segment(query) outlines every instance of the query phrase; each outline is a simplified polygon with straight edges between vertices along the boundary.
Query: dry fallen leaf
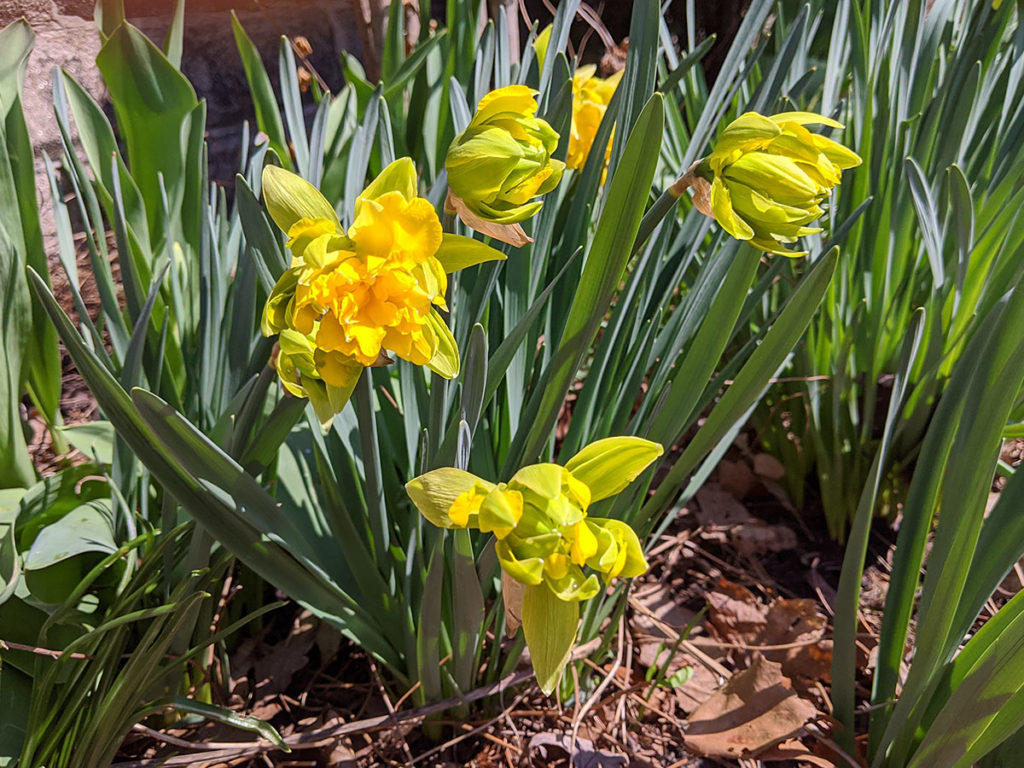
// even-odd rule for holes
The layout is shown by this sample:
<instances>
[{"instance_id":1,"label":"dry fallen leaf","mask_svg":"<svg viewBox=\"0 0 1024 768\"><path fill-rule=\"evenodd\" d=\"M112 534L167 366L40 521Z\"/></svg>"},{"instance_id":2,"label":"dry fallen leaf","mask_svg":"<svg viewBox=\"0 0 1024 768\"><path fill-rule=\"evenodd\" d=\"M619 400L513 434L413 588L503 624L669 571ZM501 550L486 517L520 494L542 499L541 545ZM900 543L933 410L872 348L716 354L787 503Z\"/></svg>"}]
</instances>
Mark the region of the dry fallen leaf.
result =
<instances>
[{"instance_id":1,"label":"dry fallen leaf","mask_svg":"<svg viewBox=\"0 0 1024 768\"><path fill-rule=\"evenodd\" d=\"M754 456L753 463L753 469L754 473L762 477L774 480L778 480L785 476L786 472L784 465L775 457L765 453L760 453Z\"/></svg>"},{"instance_id":2,"label":"dry fallen leaf","mask_svg":"<svg viewBox=\"0 0 1024 768\"><path fill-rule=\"evenodd\" d=\"M678 653L669 661L669 655L677 637L681 634L695 617L696 613L677 604L671 590L661 582L655 582L637 589L630 602L635 608L632 614L630 624L635 640L640 663L646 667L654 665L663 666L668 662L665 674L670 675L684 666Z\"/></svg>"},{"instance_id":3,"label":"dry fallen leaf","mask_svg":"<svg viewBox=\"0 0 1024 768\"><path fill-rule=\"evenodd\" d=\"M766 627L760 643L764 645L776 645L795 644L796 647L766 652L767 657L782 664L784 674L791 678L801 677L831 682L832 641L824 639L828 619L819 613L817 603L809 599L778 599L769 607Z\"/></svg>"},{"instance_id":4,"label":"dry fallen leaf","mask_svg":"<svg viewBox=\"0 0 1024 768\"><path fill-rule=\"evenodd\" d=\"M836 763L823 756L813 753L799 740L791 739L758 753L757 758L760 762L795 761L803 765L815 766L819 768L837 768Z\"/></svg>"},{"instance_id":5,"label":"dry fallen leaf","mask_svg":"<svg viewBox=\"0 0 1024 768\"><path fill-rule=\"evenodd\" d=\"M756 557L769 552L780 552L793 549L797 546L797 536L789 527L782 525L773 525L757 519L752 519L747 522L738 525L730 531L730 536L735 547L740 554L749 557Z\"/></svg>"},{"instance_id":6,"label":"dry fallen leaf","mask_svg":"<svg viewBox=\"0 0 1024 768\"><path fill-rule=\"evenodd\" d=\"M576 768L621 768L629 763L629 758L624 755L612 753L602 749L596 749L594 743L587 739L577 738L573 749L571 734L540 733L533 736L528 743L527 754L533 756L535 765L551 765L557 760L572 755L572 765ZM544 762L537 762L538 758Z\"/></svg>"},{"instance_id":7,"label":"dry fallen leaf","mask_svg":"<svg viewBox=\"0 0 1024 768\"><path fill-rule=\"evenodd\" d=\"M683 712L689 714L695 710L712 696L721 684L718 676L697 660L690 660L684 656L683 661L689 663L692 668L693 673L689 680L672 691L676 703Z\"/></svg>"},{"instance_id":8,"label":"dry fallen leaf","mask_svg":"<svg viewBox=\"0 0 1024 768\"><path fill-rule=\"evenodd\" d=\"M284 692L290 684L295 673L309 666L310 660L308 655L315 644L319 622L309 611L302 611L295 619L288 637L271 647L268 653L255 661L254 673L258 691L261 695L268 695Z\"/></svg>"},{"instance_id":9,"label":"dry fallen leaf","mask_svg":"<svg viewBox=\"0 0 1024 768\"><path fill-rule=\"evenodd\" d=\"M818 714L814 706L793 692L791 681L783 676L781 665L757 655L749 668L735 675L718 691L691 714L684 740L689 749L706 756L738 758L752 756L785 741L800 731L806 723Z\"/></svg>"},{"instance_id":10,"label":"dry fallen leaf","mask_svg":"<svg viewBox=\"0 0 1024 768\"><path fill-rule=\"evenodd\" d=\"M716 468L717 479L723 489L727 491L735 498L741 500L750 494L759 483L758 478L745 460L733 461L723 459Z\"/></svg>"},{"instance_id":11,"label":"dry fallen leaf","mask_svg":"<svg viewBox=\"0 0 1024 768\"><path fill-rule=\"evenodd\" d=\"M721 578L707 597L710 609L709 614L709 622L727 642L747 645L756 643L762 635L767 622L767 610L747 588Z\"/></svg>"},{"instance_id":12,"label":"dry fallen leaf","mask_svg":"<svg viewBox=\"0 0 1024 768\"><path fill-rule=\"evenodd\" d=\"M704 527L715 528L728 528L748 521L752 518L745 506L736 499L732 494L713 484L707 484L696 493L697 507L695 514L698 523Z\"/></svg>"}]
</instances>

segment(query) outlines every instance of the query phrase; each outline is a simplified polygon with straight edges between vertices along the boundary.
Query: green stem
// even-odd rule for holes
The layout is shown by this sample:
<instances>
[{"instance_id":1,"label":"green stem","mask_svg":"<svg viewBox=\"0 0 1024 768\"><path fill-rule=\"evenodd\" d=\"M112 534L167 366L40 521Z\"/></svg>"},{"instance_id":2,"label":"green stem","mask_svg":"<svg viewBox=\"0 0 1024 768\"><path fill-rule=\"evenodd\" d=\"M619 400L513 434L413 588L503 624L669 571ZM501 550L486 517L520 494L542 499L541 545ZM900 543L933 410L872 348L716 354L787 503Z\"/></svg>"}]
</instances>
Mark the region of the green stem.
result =
<instances>
[{"instance_id":1,"label":"green stem","mask_svg":"<svg viewBox=\"0 0 1024 768\"><path fill-rule=\"evenodd\" d=\"M358 421L364 470L364 492L373 538L372 545L375 559L384 576L388 576L390 571L390 559L387 555L390 547L390 533L387 519L377 429L374 411L372 373L371 369L365 368L354 390L354 403Z\"/></svg>"}]
</instances>

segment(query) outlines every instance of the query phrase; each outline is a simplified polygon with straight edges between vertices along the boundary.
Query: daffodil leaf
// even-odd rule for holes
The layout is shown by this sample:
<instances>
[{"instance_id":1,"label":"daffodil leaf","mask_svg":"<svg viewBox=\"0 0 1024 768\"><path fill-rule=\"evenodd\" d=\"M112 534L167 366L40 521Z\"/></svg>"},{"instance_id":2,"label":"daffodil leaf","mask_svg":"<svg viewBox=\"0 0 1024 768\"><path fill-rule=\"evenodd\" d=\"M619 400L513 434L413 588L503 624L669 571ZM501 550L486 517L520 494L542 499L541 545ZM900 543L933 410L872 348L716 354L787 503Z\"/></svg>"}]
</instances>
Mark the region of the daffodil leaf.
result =
<instances>
[{"instance_id":1,"label":"daffodil leaf","mask_svg":"<svg viewBox=\"0 0 1024 768\"><path fill-rule=\"evenodd\" d=\"M444 378L453 379L458 376L460 368L460 362L457 344L450 330L436 310L431 310L428 320L429 326L436 336L437 342L437 348L433 356L427 365L433 371Z\"/></svg>"},{"instance_id":2,"label":"daffodil leaf","mask_svg":"<svg viewBox=\"0 0 1024 768\"><path fill-rule=\"evenodd\" d=\"M262 178L262 186L264 198L270 216L282 231L288 232L295 223L303 219L311 219L326 218L334 222L340 231L340 223L332 206L322 194L311 184L297 175L276 166L269 165L264 168Z\"/></svg>"},{"instance_id":3,"label":"daffodil leaf","mask_svg":"<svg viewBox=\"0 0 1024 768\"><path fill-rule=\"evenodd\" d=\"M504 253L473 238L447 233L443 235L441 247L436 253L436 257L441 263L446 273L452 273L488 261L503 260L507 258Z\"/></svg>"},{"instance_id":4,"label":"daffodil leaf","mask_svg":"<svg viewBox=\"0 0 1024 768\"><path fill-rule=\"evenodd\" d=\"M449 467L431 471L408 482L405 487L412 502L428 521L439 527L448 528L455 527L449 517L448 512L457 497L477 485L485 487L488 491L493 489L494 485L468 472Z\"/></svg>"},{"instance_id":5,"label":"daffodil leaf","mask_svg":"<svg viewBox=\"0 0 1024 768\"><path fill-rule=\"evenodd\" d=\"M559 600L546 584L525 587L523 595L521 620L525 639L528 646L535 675L539 686L546 695L550 695L557 685L569 658L576 635L579 611L577 603Z\"/></svg>"},{"instance_id":6,"label":"daffodil leaf","mask_svg":"<svg viewBox=\"0 0 1024 768\"><path fill-rule=\"evenodd\" d=\"M598 440L585 447L568 461L565 466L573 476L587 485L590 489L592 502L607 498L619 493L664 452L660 444L634 436L622 436Z\"/></svg>"}]
</instances>

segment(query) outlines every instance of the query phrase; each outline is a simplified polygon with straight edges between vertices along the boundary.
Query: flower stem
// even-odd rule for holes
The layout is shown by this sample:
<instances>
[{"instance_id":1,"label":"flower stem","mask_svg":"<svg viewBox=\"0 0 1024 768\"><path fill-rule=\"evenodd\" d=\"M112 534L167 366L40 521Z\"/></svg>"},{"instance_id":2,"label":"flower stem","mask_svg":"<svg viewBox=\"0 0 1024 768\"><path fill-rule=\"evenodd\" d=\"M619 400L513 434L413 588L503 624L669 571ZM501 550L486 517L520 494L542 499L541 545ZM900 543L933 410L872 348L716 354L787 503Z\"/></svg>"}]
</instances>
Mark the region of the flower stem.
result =
<instances>
[{"instance_id":1,"label":"flower stem","mask_svg":"<svg viewBox=\"0 0 1024 768\"><path fill-rule=\"evenodd\" d=\"M390 539L383 485L377 430L374 411L372 373L371 368L366 368L361 375L354 392L354 403L359 429L364 470L364 494L373 538L372 545L376 562L386 577L390 571L390 559L386 554L390 547Z\"/></svg>"}]
</instances>

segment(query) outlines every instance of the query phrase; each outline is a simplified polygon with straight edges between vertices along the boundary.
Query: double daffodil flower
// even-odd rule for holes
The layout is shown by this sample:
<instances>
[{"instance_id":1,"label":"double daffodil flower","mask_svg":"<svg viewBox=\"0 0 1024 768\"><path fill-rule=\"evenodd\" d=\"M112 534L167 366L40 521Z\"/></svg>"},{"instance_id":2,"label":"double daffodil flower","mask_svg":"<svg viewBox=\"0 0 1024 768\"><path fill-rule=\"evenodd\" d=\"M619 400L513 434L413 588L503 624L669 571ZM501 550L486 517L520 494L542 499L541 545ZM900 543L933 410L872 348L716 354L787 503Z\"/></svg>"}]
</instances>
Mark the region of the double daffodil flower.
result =
<instances>
[{"instance_id":1,"label":"double daffodil flower","mask_svg":"<svg viewBox=\"0 0 1024 768\"><path fill-rule=\"evenodd\" d=\"M570 138L566 163L567 168L581 170L584 166L591 151L596 135L612 97L622 78L623 70L619 71L607 78L597 77L594 64L578 67L574 74L572 87L573 99L573 109ZM611 151L611 134L608 142L604 149L604 162L607 166Z\"/></svg>"},{"instance_id":2,"label":"double daffodil flower","mask_svg":"<svg viewBox=\"0 0 1024 768\"><path fill-rule=\"evenodd\" d=\"M822 205L840 180L842 171L860 164L862 158L842 144L808 130L805 126L818 124L841 129L840 123L821 115L805 112L787 112L768 117L749 111L733 121L721 133L710 156L699 162L674 188L680 194L686 180L695 187L694 204L703 213L714 218L729 234L764 251L789 256L803 256L807 251L792 251L784 246L800 237L822 231L819 227L808 226L824 214Z\"/></svg>"},{"instance_id":3,"label":"double daffodil flower","mask_svg":"<svg viewBox=\"0 0 1024 768\"><path fill-rule=\"evenodd\" d=\"M448 150L446 161L450 191L446 205L473 229L514 245L531 242L518 224L534 215L542 208L542 202L535 199L557 187L565 165L551 156L557 147L559 136L546 121L537 117L538 104L533 90L523 85L512 85L490 92L481 99L470 123L455 139Z\"/></svg>"},{"instance_id":4,"label":"double daffodil flower","mask_svg":"<svg viewBox=\"0 0 1024 768\"><path fill-rule=\"evenodd\" d=\"M564 666L575 635L578 603L597 595L601 588L599 575L607 585L612 579L638 576L649 568L637 535L627 523L614 519L588 517L588 506L619 493L664 452L659 444L636 437L614 437L591 443L562 466L550 462L520 468L507 483L491 483L468 472L452 468L437 469L416 478L405 485L411 500L428 521L442 528L471 528L495 535L497 557L505 576L524 586L522 623L540 686L549 693ZM546 655L555 642L543 623L560 621L570 629L564 648L552 658ZM506 608L513 599L506 593ZM546 649L537 648L542 639Z\"/></svg>"},{"instance_id":5,"label":"double daffodil flower","mask_svg":"<svg viewBox=\"0 0 1024 768\"><path fill-rule=\"evenodd\" d=\"M445 378L457 377L460 362L456 343L439 310L446 310L447 274L484 261L505 258L502 253L474 239L443 233L436 211L427 200L418 196L415 169L410 158L402 158L387 166L356 200L354 224L345 232L331 204L313 186L295 174L272 165L263 169L263 195L272 220L287 234L293 261L277 282L265 306L261 325L264 336L280 335L276 367L284 386L292 395L309 398L323 424L343 408L364 368L392 362L389 353L418 365L424 365Z\"/></svg>"}]
</instances>

